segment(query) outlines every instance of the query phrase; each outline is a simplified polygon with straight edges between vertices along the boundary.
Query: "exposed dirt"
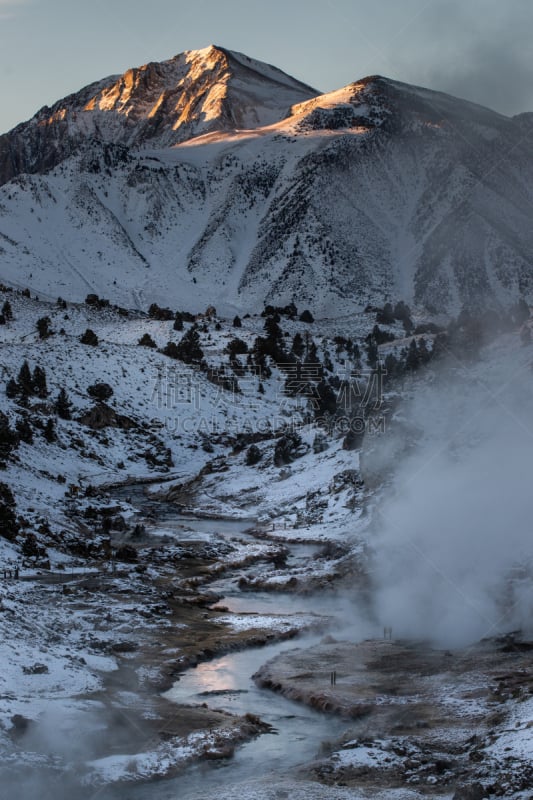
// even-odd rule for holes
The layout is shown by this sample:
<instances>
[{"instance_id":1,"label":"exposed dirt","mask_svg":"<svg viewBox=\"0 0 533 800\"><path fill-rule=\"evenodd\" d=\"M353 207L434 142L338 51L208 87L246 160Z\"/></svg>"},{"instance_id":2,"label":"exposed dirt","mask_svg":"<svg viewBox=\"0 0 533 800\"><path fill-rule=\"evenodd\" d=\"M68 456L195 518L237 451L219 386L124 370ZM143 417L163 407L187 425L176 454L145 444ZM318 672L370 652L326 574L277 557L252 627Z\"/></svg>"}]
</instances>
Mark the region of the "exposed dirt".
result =
<instances>
[{"instance_id":1,"label":"exposed dirt","mask_svg":"<svg viewBox=\"0 0 533 800\"><path fill-rule=\"evenodd\" d=\"M329 753L312 767L311 774L323 783L372 789L413 787L436 795L457 790L459 799L466 787L482 786L480 798L489 793L504 795L508 787L516 791L533 786L533 768L526 762L520 764L515 760L510 770L488 758L485 748L497 739L496 729L506 720L508 700L527 699L533 695L533 668L528 645L508 639L503 641L486 641L465 651L452 652L432 649L427 645L412 642L368 641L357 644L333 641L329 638L321 644L306 650L292 650L282 654L263 666L254 677L257 683L327 713L338 714L355 721L353 727L343 741L329 746Z\"/></svg>"}]
</instances>

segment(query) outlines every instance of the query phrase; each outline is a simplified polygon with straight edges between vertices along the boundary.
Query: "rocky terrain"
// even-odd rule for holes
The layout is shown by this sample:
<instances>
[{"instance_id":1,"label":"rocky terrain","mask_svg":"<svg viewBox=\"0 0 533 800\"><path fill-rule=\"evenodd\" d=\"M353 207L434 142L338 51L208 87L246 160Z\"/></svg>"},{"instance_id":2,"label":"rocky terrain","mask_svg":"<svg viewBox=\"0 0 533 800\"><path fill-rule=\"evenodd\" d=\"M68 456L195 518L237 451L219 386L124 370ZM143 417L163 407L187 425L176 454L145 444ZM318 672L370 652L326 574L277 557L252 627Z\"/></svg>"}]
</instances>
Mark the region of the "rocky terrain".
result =
<instances>
[{"instance_id":1,"label":"rocky terrain","mask_svg":"<svg viewBox=\"0 0 533 800\"><path fill-rule=\"evenodd\" d=\"M464 317L445 328L404 307L371 309L346 321L318 321L297 308L265 309L263 315L228 320L211 308L194 316L154 306L147 312L128 311L92 295L84 303L48 302L5 287L2 293L1 496L0 578L3 669L0 710L4 784L31 798L38 783L42 797L90 796L95 790L123 798L126 784L139 792L165 792L166 783L145 783L166 777L182 797L209 796L217 773L191 773L190 764L223 763L228 787L240 783L252 797L302 796L358 797L367 792L454 795L464 783L479 792L520 798L528 781L530 684L527 634L503 639L500 632L468 649L433 647L407 638L379 594L380 550L391 546L382 535L386 498L396 495L391 476L409 453L433 437L449 436L444 419L425 432L414 397L429 411L445 379L452 416L455 402L471 420L478 405L468 382L451 392L450 375L462 376L462 359L467 353L469 378L504 387L508 405L514 380L520 401L508 408L519 416L527 393L531 346L526 308L512 307L497 336ZM277 708L264 697L270 690L321 711L301 729L317 727L298 762L280 761L270 786L249 771L246 752L261 754L264 740L277 735L255 707ZM235 657L259 646L257 682L265 687L259 698L210 672L217 657ZM470 437L449 441L455 472L494 427L490 417L469 426ZM516 607L528 612L528 574L525 559L511 584ZM187 701L174 699L177 685L204 665L202 690ZM291 650L269 661L270 647L308 632L312 649ZM391 373L376 390L378 355ZM392 619L395 640L378 640ZM516 625L521 616L502 616L502 627ZM292 713L280 711L278 725L286 725ZM297 353L308 372L294 371Z\"/></svg>"}]
</instances>

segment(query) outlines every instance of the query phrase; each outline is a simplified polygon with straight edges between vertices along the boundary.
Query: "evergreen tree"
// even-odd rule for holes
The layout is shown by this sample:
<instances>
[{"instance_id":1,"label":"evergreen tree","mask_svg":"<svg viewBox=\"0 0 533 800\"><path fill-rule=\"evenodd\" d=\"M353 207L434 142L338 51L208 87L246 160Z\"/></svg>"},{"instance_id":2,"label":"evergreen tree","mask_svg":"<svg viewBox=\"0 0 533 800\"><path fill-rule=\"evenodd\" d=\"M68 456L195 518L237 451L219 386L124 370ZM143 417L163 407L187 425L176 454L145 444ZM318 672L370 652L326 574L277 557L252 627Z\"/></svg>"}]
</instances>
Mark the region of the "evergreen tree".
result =
<instances>
[{"instance_id":1,"label":"evergreen tree","mask_svg":"<svg viewBox=\"0 0 533 800\"><path fill-rule=\"evenodd\" d=\"M80 339L80 343L92 346L97 346L99 342L98 337L92 329L87 328L85 332L81 335Z\"/></svg>"},{"instance_id":2,"label":"evergreen tree","mask_svg":"<svg viewBox=\"0 0 533 800\"><path fill-rule=\"evenodd\" d=\"M367 358L367 362L370 367L374 368L377 362L379 353L377 344L374 338L371 335L368 339L366 346Z\"/></svg>"},{"instance_id":3,"label":"evergreen tree","mask_svg":"<svg viewBox=\"0 0 533 800\"><path fill-rule=\"evenodd\" d=\"M259 448L255 444L251 444L247 452L246 457L246 465L251 466L256 464L262 459L262 454Z\"/></svg>"},{"instance_id":4,"label":"evergreen tree","mask_svg":"<svg viewBox=\"0 0 533 800\"><path fill-rule=\"evenodd\" d=\"M291 349L293 354L298 358L302 358L305 349L302 335L298 331L294 336Z\"/></svg>"},{"instance_id":5,"label":"evergreen tree","mask_svg":"<svg viewBox=\"0 0 533 800\"><path fill-rule=\"evenodd\" d=\"M378 311L376 317L376 322L382 324L390 325L394 323L395 319L394 315L394 311L391 303L387 302L384 306L383 309Z\"/></svg>"},{"instance_id":6,"label":"evergreen tree","mask_svg":"<svg viewBox=\"0 0 533 800\"><path fill-rule=\"evenodd\" d=\"M180 341L177 345L177 358L188 364L201 364L204 354L200 344L200 339L197 326L193 324L186 332Z\"/></svg>"},{"instance_id":7,"label":"evergreen tree","mask_svg":"<svg viewBox=\"0 0 533 800\"><path fill-rule=\"evenodd\" d=\"M416 339L412 339L409 346L406 359L406 369L412 371L417 370L421 362L417 344Z\"/></svg>"},{"instance_id":8,"label":"evergreen tree","mask_svg":"<svg viewBox=\"0 0 533 800\"><path fill-rule=\"evenodd\" d=\"M301 322L307 323L310 324L314 322L314 318L310 311L307 309L301 313L299 318Z\"/></svg>"},{"instance_id":9,"label":"evergreen tree","mask_svg":"<svg viewBox=\"0 0 533 800\"><path fill-rule=\"evenodd\" d=\"M57 440L57 436L55 428L54 419L49 417L43 431L43 435L45 439L48 443L52 443Z\"/></svg>"},{"instance_id":10,"label":"evergreen tree","mask_svg":"<svg viewBox=\"0 0 533 800\"><path fill-rule=\"evenodd\" d=\"M5 468L5 463L8 459L13 451L18 447L19 441L16 432L11 429L8 418L4 413L0 411L0 465Z\"/></svg>"},{"instance_id":11,"label":"evergreen tree","mask_svg":"<svg viewBox=\"0 0 533 800\"><path fill-rule=\"evenodd\" d=\"M232 358L240 354L242 355L248 353L248 348L247 344L243 340L239 338L231 339L226 348L226 350Z\"/></svg>"},{"instance_id":12,"label":"evergreen tree","mask_svg":"<svg viewBox=\"0 0 533 800\"><path fill-rule=\"evenodd\" d=\"M61 388L59 392L58 396L54 405L54 409L60 418L66 420L71 420L71 412L72 404L69 399L68 395L65 389Z\"/></svg>"},{"instance_id":13,"label":"evergreen tree","mask_svg":"<svg viewBox=\"0 0 533 800\"><path fill-rule=\"evenodd\" d=\"M240 317L237 315L236 315L233 320L233 327L239 328L242 327L242 323Z\"/></svg>"},{"instance_id":14,"label":"evergreen tree","mask_svg":"<svg viewBox=\"0 0 533 800\"><path fill-rule=\"evenodd\" d=\"M175 319L174 323L173 328L176 331L182 331L184 327L183 321L183 317L182 313L178 311L175 315Z\"/></svg>"},{"instance_id":15,"label":"evergreen tree","mask_svg":"<svg viewBox=\"0 0 533 800\"><path fill-rule=\"evenodd\" d=\"M0 483L0 535L9 541L13 541L20 531L20 527L17 521L16 512L16 503L10 487L4 483Z\"/></svg>"},{"instance_id":16,"label":"evergreen tree","mask_svg":"<svg viewBox=\"0 0 533 800\"><path fill-rule=\"evenodd\" d=\"M406 319L411 317L411 312L409 307L404 301L399 301L394 308L394 318L397 320L403 321Z\"/></svg>"},{"instance_id":17,"label":"evergreen tree","mask_svg":"<svg viewBox=\"0 0 533 800\"><path fill-rule=\"evenodd\" d=\"M421 365L425 365L431 360L432 354L430 350L428 349L426 339L422 337L418 342L418 352L419 358Z\"/></svg>"},{"instance_id":18,"label":"evergreen tree","mask_svg":"<svg viewBox=\"0 0 533 800\"><path fill-rule=\"evenodd\" d=\"M105 402L113 396L114 392L113 388L109 384L105 382L98 382L88 387L87 390L88 395L94 399L100 402Z\"/></svg>"},{"instance_id":19,"label":"evergreen tree","mask_svg":"<svg viewBox=\"0 0 533 800\"><path fill-rule=\"evenodd\" d=\"M13 319L12 307L11 306L10 302L6 299L2 307L2 312L1 312L6 321L9 321Z\"/></svg>"},{"instance_id":20,"label":"evergreen tree","mask_svg":"<svg viewBox=\"0 0 533 800\"><path fill-rule=\"evenodd\" d=\"M396 357L393 353L389 353L385 358L384 362L384 366L386 374L386 380L391 381L401 373L401 367L400 363Z\"/></svg>"},{"instance_id":21,"label":"evergreen tree","mask_svg":"<svg viewBox=\"0 0 533 800\"><path fill-rule=\"evenodd\" d=\"M50 317L46 316L37 320L36 326L40 339L45 339L51 336L52 334L50 327L51 322Z\"/></svg>"},{"instance_id":22,"label":"evergreen tree","mask_svg":"<svg viewBox=\"0 0 533 800\"><path fill-rule=\"evenodd\" d=\"M152 337L151 337L149 333L145 333L138 341L138 345L151 348L156 348L156 344Z\"/></svg>"},{"instance_id":23,"label":"evergreen tree","mask_svg":"<svg viewBox=\"0 0 533 800\"><path fill-rule=\"evenodd\" d=\"M11 399L16 398L20 392L20 388L16 381L11 377L6 384L6 396Z\"/></svg>"},{"instance_id":24,"label":"evergreen tree","mask_svg":"<svg viewBox=\"0 0 533 800\"><path fill-rule=\"evenodd\" d=\"M174 342L168 341L165 347L160 351L169 358L178 359L179 357L178 345Z\"/></svg>"},{"instance_id":25,"label":"evergreen tree","mask_svg":"<svg viewBox=\"0 0 533 800\"><path fill-rule=\"evenodd\" d=\"M47 387L46 376L44 369L37 365L34 369L32 380L32 386L34 394L41 399L45 399L48 395L48 391Z\"/></svg>"},{"instance_id":26,"label":"evergreen tree","mask_svg":"<svg viewBox=\"0 0 533 800\"><path fill-rule=\"evenodd\" d=\"M21 394L28 396L33 394L33 381L30 369L27 361L24 362L19 372L17 381L20 389Z\"/></svg>"},{"instance_id":27,"label":"evergreen tree","mask_svg":"<svg viewBox=\"0 0 533 800\"><path fill-rule=\"evenodd\" d=\"M16 424L16 429L19 439L23 442L29 444L33 444L33 431L31 425L26 417L18 417Z\"/></svg>"}]
</instances>

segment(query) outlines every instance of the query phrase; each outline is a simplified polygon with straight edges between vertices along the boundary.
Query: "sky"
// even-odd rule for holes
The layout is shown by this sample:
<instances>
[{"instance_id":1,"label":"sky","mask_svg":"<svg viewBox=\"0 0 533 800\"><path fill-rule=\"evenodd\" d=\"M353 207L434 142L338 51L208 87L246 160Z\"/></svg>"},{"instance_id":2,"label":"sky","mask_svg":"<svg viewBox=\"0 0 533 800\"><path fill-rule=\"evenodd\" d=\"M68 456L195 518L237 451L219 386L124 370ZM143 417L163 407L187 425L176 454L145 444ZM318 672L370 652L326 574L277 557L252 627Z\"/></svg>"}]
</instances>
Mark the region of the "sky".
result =
<instances>
[{"instance_id":1,"label":"sky","mask_svg":"<svg viewBox=\"0 0 533 800\"><path fill-rule=\"evenodd\" d=\"M336 89L367 75L378 74L441 90L481 103L509 115L533 109L533 50L529 42L533 25L533 2L527 0L269 0L71 0L0 0L0 133L33 115L37 110L98 79L150 61L161 61L183 51L216 44L273 64L323 92Z\"/></svg>"}]
</instances>

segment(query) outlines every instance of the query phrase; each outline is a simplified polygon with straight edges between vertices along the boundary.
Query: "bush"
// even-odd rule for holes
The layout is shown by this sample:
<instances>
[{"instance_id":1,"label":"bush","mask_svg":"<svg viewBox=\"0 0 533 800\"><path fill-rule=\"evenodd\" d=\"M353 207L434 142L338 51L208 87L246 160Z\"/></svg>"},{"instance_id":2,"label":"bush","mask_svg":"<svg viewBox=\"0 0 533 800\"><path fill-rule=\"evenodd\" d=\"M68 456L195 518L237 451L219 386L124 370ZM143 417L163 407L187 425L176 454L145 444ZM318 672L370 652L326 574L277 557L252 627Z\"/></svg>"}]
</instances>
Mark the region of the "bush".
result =
<instances>
[{"instance_id":1,"label":"bush","mask_svg":"<svg viewBox=\"0 0 533 800\"><path fill-rule=\"evenodd\" d=\"M253 443L248 449L246 455L246 465L252 466L258 463L262 459L262 454L259 448Z\"/></svg>"},{"instance_id":2,"label":"bush","mask_svg":"<svg viewBox=\"0 0 533 800\"><path fill-rule=\"evenodd\" d=\"M230 341L227 346L226 350L231 357L241 354L245 354L248 352L248 348L247 344L243 340L239 338L235 338Z\"/></svg>"},{"instance_id":3,"label":"bush","mask_svg":"<svg viewBox=\"0 0 533 800\"><path fill-rule=\"evenodd\" d=\"M82 344L93 346L98 346L99 342L98 338L95 332L91 329L87 328L85 332L81 335L80 340Z\"/></svg>"},{"instance_id":4,"label":"bush","mask_svg":"<svg viewBox=\"0 0 533 800\"><path fill-rule=\"evenodd\" d=\"M276 443L274 453L274 466L281 466L289 464L302 455L302 440L298 433L290 432L281 436Z\"/></svg>"},{"instance_id":5,"label":"bush","mask_svg":"<svg viewBox=\"0 0 533 800\"><path fill-rule=\"evenodd\" d=\"M152 337L147 332L138 340L138 345L150 348L156 348L156 344Z\"/></svg>"},{"instance_id":6,"label":"bush","mask_svg":"<svg viewBox=\"0 0 533 800\"><path fill-rule=\"evenodd\" d=\"M157 303L152 303L149 309L148 314L150 318L160 321L168 321L174 319L174 314L171 309L167 308L163 308L159 307Z\"/></svg>"},{"instance_id":7,"label":"bush","mask_svg":"<svg viewBox=\"0 0 533 800\"><path fill-rule=\"evenodd\" d=\"M33 431L28 419L24 417L19 417L16 423L16 428L17 434L20 440L21 441L28 444L33 444Z\"/></svg>"},{"instance_id":8,"label":"bush","mask_svg":"<svg viewBox=\"0 0 533 800\"><path fill-rule=\"evenodd\" d=\"M102 382L98 382L88 387L87 392L89 396L101 402L106 402L114 394L114 390L108 383Z\"/></svg>"}]
</instances>

